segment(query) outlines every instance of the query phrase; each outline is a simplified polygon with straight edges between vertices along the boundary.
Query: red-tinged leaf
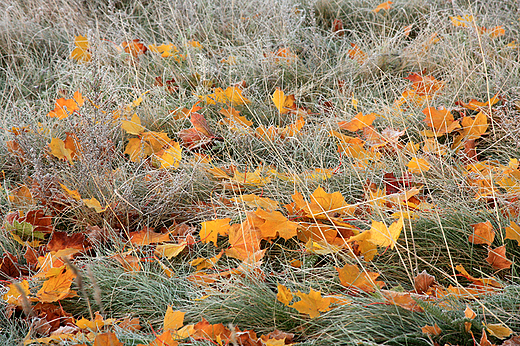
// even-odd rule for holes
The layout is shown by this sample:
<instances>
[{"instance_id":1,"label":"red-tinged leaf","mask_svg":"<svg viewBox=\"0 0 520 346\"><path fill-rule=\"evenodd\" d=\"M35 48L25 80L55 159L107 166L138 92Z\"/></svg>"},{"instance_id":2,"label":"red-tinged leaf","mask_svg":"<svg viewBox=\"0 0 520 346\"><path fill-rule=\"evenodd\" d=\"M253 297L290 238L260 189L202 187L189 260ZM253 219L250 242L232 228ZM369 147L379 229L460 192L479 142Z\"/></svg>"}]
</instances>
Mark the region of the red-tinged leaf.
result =
<instances>
[{"instance_id":1,"label":"red-tinged leaf","mask_svg":"<svg viewBox=\"0 0 520 346\"><path fill-rule=\"evenodd\" d=\"M419 299L421 296L407 292L399 292L386 290L382 290L383 295L387 300L389 302L393 304L401 307L407 310L417 312L423 312L423 310L417 303L415 299Z\"/></svg>"},{"instance_id":2,"label":"red-tinged leaf","mask_svg":"<svg viewBox=\"0 0 520 346\"><path fill-rule=\"evenodd\" d=\"M0 263L0 280L8 280L13 278L17 278L23 275L27 275L28 273L27 269L22 267L18 262L17 257L7 252L2 256Z\"/></svg>"},{"instance_id":3,"label":"red-tinged leaf","mask_svg":"<svg viewBox=\"0 0 520 346\"><path fill-rule=\"evenodd\" d=\"M512 263L512 261L508 260L506 257L506 249L505 245L504 245L492 250L491 247L488 251L488 256L485 260L496 270L507 269L511 267Z\"/></svg>"},{"instance_id":4,"label":"red-tinged leaf","mask_svg":"<svg viewBox=\"0 0 520 346\"><path fill-rule=\"evenodd\" d=\"M59 232L55 231L53 234L51 239L47 245L47 251L57 251L67 249L73 249L84 250L85 248L84 244L85 240L85 235L82 233L75 233L70 235L66 232Z\"/></svg>"},{"instance_id":5,"label":"red-tinged leaf","mask_svg":"<svg viewBox=\"0 0 520 346\"><path fill-rule=\"evenodd\" d=\"M139 42L141 40L137 39L135 39L129 42L126 41L122 42L122 48L123 46L125 52L130 54L134 57L138 57L138 56L146 53L148 49L143 43Z\"/></svg>"},{"instance_id":6,"label":"red-tinged leaf","mask_svg":"<svg viewBox=\"0 0 520 346\"><path fill-rule=\"evenodd\" d=\"M333 23L332 24L332 32L339 36L343 36L344 34L344 28L343 23L341 19L334 19Z\"/></svg>"},{"instance_id":7,"label":"red-tinged leaf","mask_svg":"<svg viewBox=\"0 0 520 346\"><path fill-rule=\"evenodd\" d=\"M414 278L414 285L416 293L421 294L429 294L430 291L431 293L431 288L436 284L435 281L435 277L427 273L426 270L424 270Z\"/></svg>"}]
</instances>

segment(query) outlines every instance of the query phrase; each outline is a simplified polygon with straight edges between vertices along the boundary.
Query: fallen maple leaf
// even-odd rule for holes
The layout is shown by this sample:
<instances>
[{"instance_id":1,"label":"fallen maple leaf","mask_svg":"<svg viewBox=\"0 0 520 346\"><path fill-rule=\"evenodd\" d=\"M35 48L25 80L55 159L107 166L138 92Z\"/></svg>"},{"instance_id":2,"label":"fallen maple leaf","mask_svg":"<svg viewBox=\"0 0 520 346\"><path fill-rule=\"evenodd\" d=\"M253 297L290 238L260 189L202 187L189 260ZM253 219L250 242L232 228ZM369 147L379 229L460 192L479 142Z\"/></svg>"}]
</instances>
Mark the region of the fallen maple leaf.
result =
<instances>
[{"instance_id":1,"label":"fallen maple leaf","mask_svg":"<svg viewBox=\"0 0 520 346\"><path fill-rule=\"evenodd\" d=\"M424 270L414 278L414 285L415 291L419 294L429 294L431 291L430 287L431 288L434 284L435 286L435 277L427 273L426 270Z\"/></svg>"},{"instance_id":2,"label":"fallen maple leaf","mask_svg":"<svg viewBox=\"0 0 520 346\"><path fill-rule=\"evenodd\" d=\"M375 281L380 274L375 272L361 271L357 265L352 265L346 264L343 268L339 268L335 267L338 272L340 281L342 285L348 288L354 287L362 291L367 292L374 292L378 288L384 287L385 283L381 281Z\"/></svg>"},{"instance_id":3,"label":"fallen maple leaf","mask_svg":"<svg viewBox=\"0 0 520 346\"><path fill-rule=\"evenodd\" d=\"M141 231L135 232L130 232L129 235L131 243L138 246L143 246L152 244L157 243L166 242L170 240L169 233L155 233L152 229L148 227L144 227Z\"/></svg>"},{"instance_id":4,"label":"fallen maple leaf","mask_svg":"<svg viewBox=\"0 0 520 346\"><path fill-rule=\"evenodd\" d=\"M392 1L388 1L380 4L374 9L373 10L374 13L378 13L381 10L388 10L392 7L390 6L394 3Z\"/></svg>"},{"instance_id":5,"label":"fallen maple leaf","mask_svg":"<svg viewBox=\"0 0 520 346\"><path fill-rule=\"evenodd\" d=\"M504 339L510 336L513 332L510 328L502 324L486 324L482 323L486 329L490 334L492 336L496 337L500 339Z\"/></svg>"},{"instance_id":6,"label":"fallen maple leaf","mask_svg":"<svg viewBox=\"0 0 520 346\"><path fill-rule=\"evenodd\" d=\"M38 299L42 302L54 302L62 299L68 296L71 292L70 287L74 278L76 277L72 270L65 269L63 266L62 269L58 275L50 277L49 279L44 282L42 287L37 293Z\"/></svg>"},{"instance_id":7,"label":"fallen maple leaf","mask_svg":"<svg viewBox=\"0 0 520 346\"><path fill-rule=\"evenodd\" d=\"M506 269L510 268L513 262L506 258L506 249L505 245L503 245L499 247L494 249L489 248L488 252L488 256L486 260L495 270Z\"/></svg>"},{"instance_id":8,"label":"fallen maple leaf","mask_svg":"<svg viewBox=\"0 0 520 346\"><path fill-rule=\"evenodd\" d=\"M466 308L464 312L466 318L470 319L474 319L477 315L476 314L469 306L470 305L466 305Z\"/></svg>"},{"instance_id":9,"label":"fallen maple leaf","mask_svg":"<svg viewBox=\"0 0 520 346\"><path fill-rule=\"evenodd\" d=\"M122 120L121 123L121 128L127 132L128 134L139 135L145 131L145 127L141 125L141 121L138 115L134 113L131 118L131 120Z\"/></svg>"},{"instance_id":10,"label":"fallen maple leaf","mask_svg":"<svg viewBox=\"0 0 520 346\"><path fill-rule=\"evenodd\" d=\"M408 170L410 173L417 174L422 174L422 173L427 171L431 168L429 162L424 159L415 157L407 164Z\"/></svg>"},{"instance_id":11,"label":"fallen maple leaf","mask_svg":"<svg viewBox=\"0 0 520 346\"><path fill-rule=\"evenodd\" d=\"M230 226L229 223L231 220L229 217L224 219L219 219L205 222L201 223L201 229L199 233L200 238L203 243L213 242L216 247L217 245L217 241L218 235L228 235L229 230Z\"/></svg>"},{"instance_id":12,"label":"fallen maple leaf","mask_svg":"<svg viewBox=\"0 0 520 346\"><path fill-rule=\"evenodd\" d=\"M101 213L108 209L108 205L103 208L100 203L96 198L92 197L91 199L84 199L82 200L85 205L90 208L93 208L96 212L97 213Z\"/></svg>"},{"instance_id":13,"label":"fallen maple leaf","mask_svg":"<svg viewBox=\"0 0 520 346\"><path fill-rule=\"evenodd\" d=\"M445 109L437 109L433 107L427 107L422 112L427 116L424 120L428 126L434 129L434 136L438 137L451 132L460 127L459 122L454 120L454 117L452 113Z\"/></svg>"},{"instance_id":14,"label":"fallen maple leaf","mask_svg":"<svg viewBox=\"0 0 520 346\"><path fill-rule=\"evenodd\" d=\"M388 302L392 303L391 304L399 306L407 310L417 312L423 312L423 309L419 306L414 298L418 299L423 296L407 292L399 292L387 290L381 290L381 292Z\"/></svg>"},{"instance_id":15,"label":"fallen maple leaf","mask_svg":"<svg viewBox=\"0 0 520 346\"><path fill-rule=\"evenodd\" d=\"M284 114L295 108L295 97L296 96L292 95L285 96L284 92L278 88L276 88L276 89L272 96L272 100L278 110L279 110L280 114Z\"/></svg>"},{"instance_id":16,"label":"fallen maple leaf","mask_svg":"<svg viewBox=\"0 0 520 346\"><path fill-rule=\"evenodd\" d=\"M353 43L351 43L352 49L348 50L347 53L350 58L356 61L361 65L365 63L368 58L368 55L364 52L362 51L360 47Z\"/></svg>"},{"instance_id":17,"label":"fallen maple leaf","mask_svg":"<svg viewBox=\"0 0 520 346\"><path fill-rule=\"evenodd\" d=\"M516 222L511 221L510 223L510 227L507 227L506 230L506 235L505 239L515 240L517 241L517 245L520 245L520 226L515 223Z\"/></svg>"},{"instance_id":18,"label":"fallen maple leaf","mask_svg":"<svg viewBox=\"0 0 520 346\"><path fill-rule=\"evenodd\" d=\"M440 329L436 323L435 324L434 326L429 326L427 325L421 328L422 333L425 334L434 336L438 336L440 335L442 331L441 328Z\"/></svg>"},{"instance_id":19,"label":"fallen maple leaf","mask_svg":"<svg viewBox=\"0 0 520 346\"><path fill-rule=\"evenodd\" d=\"M473 234L468 237L469 242L476 244L485 244L490 245L493 243L495 236L495 232L492 225L490 221L488 221L476 224L471 225L473 229Z\"/></svg>"},{"instance_id":20,"label":"fallen maple leaf","mask_svg":"<svg viewBox=\"0 0 520 346\"><path fill-rule=\"evenodd\" d=\"M301 298L301 300L290 305L289 306L296 309L300 313L308 314L311 318L315 318L320 316L320 312L325 312L330 310L331 298L325 298L321 296L321 292L315 291L311 288L308 294L303 293L299 290L295 295Z\"/></svg>"},{"instance_id":21,"label":"fallen maple leaf","mask_svg":"<svg viewBox=\"0 0 520 346\"><path fill-rule=\"evenodd\" d=\"M257 216L265 221L260 225L256 226L261 232L262 238L276 238L277 235L287 240L297 235L297 231L299 224L295 222L289 220L278 211L273 211L269 212L262 209L255 210L256 217Z\"/></svg>"},{"instance_id":22,"label":"fallen maple leaf","mask_svg":"<svg viewBox=\"0 0 520 346\"><path fill-rule=\"evenodd\" d=\"M154 253L158 256L163 257L170 259L177 256L185 249L187 245L186 241L184 241L178 244L167 244L157 245L157 246Z\"/></svg>"},{"instance_id":23,"label":"fallen maple leaf","mask_svg":"<svg viewBox=\"0 0 520 346\"><path fill-rule=\"evenodd\" d=\"M71 53L70 58L75 60L79 62L89 62L92 58L89 47L90 46L88 40L85 36L80 35L76 36L75 37L74 43L75 47Z\"/></svg>"},{"instance_id":24,"label":"fallen maple leaf","mask_svg":"<svg viewBox=\"0 0 520 346\"><path fill-rule=\"evenodd\" d=\"M22 306L23 297L27 297L30 295L29 284L27 280L23 280L16 284L12 283L7 286L8 290L1 298L8 304L13 304L18 306Z\"/></svg>"},{"instance_id":25,"label":"fallen maple leaf","mask_svg":"<svg viewBox=\"0 0 520 346\"><path fill-rule=\"evenodd\" d=\"M164 331L171 330L175 330L175 331L179 329L183 326L184 320L185 312L177 311L173 311L172 307L168 306L164 319L163 328Z\"/></svg>"},{"instance_id":26,"label":"fallen maple leaf","mask_svg":"<svg viewBox=\"0 0 520 346\"><path fill-rule=\"evenodd\" d=\"M106 319L104 319L103 316L96 311L94 314L94 318L93 320L89 320L83 317L75 322L76 326L80 328L81 329L88 329L94 332L100 331L104 326L108 326L113 325L116 321L117 320L112 318Z\"/></svg>"},{"instance_id":27,"label":"fallen maple leaf","mask_svg":"<svg viewBox=\"0 0 520 346\"><path fill-rule=\"evenodd\" d=\"M106 333L97 334L94 340L93 346L123 346L125 345L121 342L119 340L115 334L116 333L110 332L104 332Z\"/></svg>"},{"instance_id":28,"label":"fallen maple leaf","mask_svg":"<svg viewBox=\"0 0 520 346\"><path fill-rule=\"evenodd\" d=\"M221 257L223 253L223 251L222 250L219 254L213 257L209 258L197 258L191 261L190 260L190 265L195 266L197 271L202 271L200 270L211 268L218 262Z\"/></svg>"},{"instance_id":29,"label":"fallen maple leaf","mask_svg":"<svg viewBox=\"0 0 520 346\"><path fill-rule=\"evenodd\" d=\"M268 211L273 211L279 207L279 203L272 199L258 196L253 194L247 195L240 195L231 199L231 201L238 203L243 203L251 207L256 207L261 208Z\"/></svg>"},{"instance_id":30,"label":"fallen maple leaf","mask_svg":"<svg viewBox=\"0 0 520 346\"><path fill-rule=\"evenodd\" d=\"M122 42L122 48L123 46L125 52L130 54L135 58L139 57L138 56L146 53L148 49L143 43L141 43L139 39L135 39L129 42L126 41Z\"/></svg>"},{"instance_id":31,"label":"fallen maple leaf","mask_svg":"<svg viewBox=\"0 0 520 346\"><path fill-rule=\"evenodd\" d=\"M360 111L353 119L348 122L344 121L338 123L338 126L342 129L353 132L357 131L371 125L375 119L377 115L376 113L372 113L365 115L363 115Z\"/></svg>"},{"instance_id":32,"label":"fallen maple leaf","mask_svg":"<svg viewBox=\"0 0 520 346\"><path fill-rule=\"evenodd\" d=\"M277 296L277 300L284 304L284 305L289 306L289 304L293 299L293 295L289 289L285 286L281 284L278 284L277 287L278 291Z\"/></svg>"}]
</instances>

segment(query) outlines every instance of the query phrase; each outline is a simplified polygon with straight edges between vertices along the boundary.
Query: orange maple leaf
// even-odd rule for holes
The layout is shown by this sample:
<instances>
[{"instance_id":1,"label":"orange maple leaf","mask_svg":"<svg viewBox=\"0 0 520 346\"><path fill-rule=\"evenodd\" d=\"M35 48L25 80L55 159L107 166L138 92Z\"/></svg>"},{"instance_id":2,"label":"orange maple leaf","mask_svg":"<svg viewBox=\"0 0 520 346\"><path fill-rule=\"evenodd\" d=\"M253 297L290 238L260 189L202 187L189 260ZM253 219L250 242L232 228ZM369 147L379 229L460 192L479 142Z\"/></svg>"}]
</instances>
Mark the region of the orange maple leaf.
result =
<instances>
[{"instance_id":1,"label":"orange maple leaf","mask_svg":"<svg viewBox=\"0 0 520 346\"><path fill-rule=\"evenodd\" d=\"M276 238L277 235L287 240L297 235L297 230L300 224L295 222L290 221L278 211L273 211L269 212L261 209L257 209L254 214L265 221L260 225L256 226L261 232L262 237L266 239L271 238Z\"/></svg>"},{"instance_id":2,"label":"orange maple leaf","mask_svg":"<svg viewBox=\"0 0 520 346\"><path fill-rule=\"evenodd\" d=\"M367 292L374 292L378 288L384 287L385 283L381 281L375 281L380 274L374 272L362 271L357 267L359 266L346 264L343 268L339 268L335 267L338 272L340 281L342 285L348 288L354 287L362 291Z\"/></svg>"},{"instance_id":3,"label":"orange maple leaf","mask_svg":"<svg viewBox=\"0 0 520 346\"><path fill-rule=\"evenodd\" d=\"M428 107L423 110L423 113L427 116L424 120L428 126L434 129L434 136L438 137L451 132L460 127L459 122L454 120L454 117L452 113L445 109L437 109L433 107Z\"/></svg>"},{"instance_id":4,"label":"orange maple leaf","mask_svg":"<svg viewBox=\"0 0 520 346\"><path fill-rule=\"evenodd\" d=\"M169 233L155 233L152 229L148 227L144 227L141 231L135 232L130 232L129 234L131 243L138 246L143 246L158 243L166 242L170 240Z\"/></svg>"},{"instance_id":5,"label":"orange maple leaf","mask_svg":"<svg viewBox=\"0 0 520 346\"><path fill-rule=\"evenodd\" d=\"M507 239L516 240L518 245L520 245L520 226L515 223L516 222L511 221L510 223L510 227L507 227L506 230L506 235L505 239Z\"/></svg>"},{"instance_id":6,"label":"orange maple leaf","mask_svg":"<svg viewBox=\"0 0 520 346\"><path fill-rule=\"evenodd\" d=\"M486 260L495 270L506 269L510 268L513 262L506 258L506 249L505 245L503 245L499 247L494 249L489 248L488 252L488 256Z\"/></svg>"},{"instance_id":7,"label":"orange maple leaf","mask_svg":"<svg viewBox=\"0 0 520 346\"><path fill-rule=\"evenodd\" d=\"M122 42L122 48L123 46L125 52L130 54L134 57L138 57L138 56L146 53L148 49L143 43L139 42L141 40L137 39L135 39L129 42L126 41Z\"/></svg>"},{"instance_id":8,"label":"orange maple leaf","mask_svg":"<svg viewBox=\"0 0 520 346\"><path fill-rule=\"evenodd\" d=\"M492 225L490 221L488 221L476 224L471 225L473 229L473 234L468 237L469 242L476 244L485 244L490 245L493 243L495 236L495 232Z\"/></svg>"},{"instance_id":9,"label":"orange maple leaf","mask_svg":"<svg viewBox=\"0 0 520 346\"><path fill-rule=\"evenodd\" d=\"M41 289L37 292L37 296L40 301L44 303L46 302L49 303L57 301L65 298L72 293L70 289L72 282L76 276L72 270L65 269L64 265L59 273L59 274L51 277L45 281Z\"/></svg>"},{"instance_id":10,"label":"orange maple leaf","mask_svg":"<svg viewBox=\"0 0 520 346\"><path fill-rule=\"evenodd\" d=\"M347 53L350 58L356 61L361 65L365 63L368 58L368 55L364 52L362 51L360 47L353 43L351 43L352 49L348 50Z\"/></svg>"},{"instance_id":11,"label":"orange maple leaf","mask_svg":"<svg viewBox=\"0 0 520 346\"><path fill-rule=\"evenodd\" d=\"M338 123L338 126L342 129L353 132L357 131L371 125L375 119L377 115L376 113L372 113L365 115L363 115L360 111L352 120L348 121L349 122L343 121Z\"/></svg>"},{"instance_id":12,"label":"orange maple leaf","mask_svg":"<svg viewBox=\"0 0 520 346\"><path fill-rule=\"evenodd\" d=\"M392 1L388 1L383 3L382 3L378 5L374 10L373 8L373 12L377 13L381 10L388 10L392 7L390 6L394 3Z\"/></svg>"}]
</instances>

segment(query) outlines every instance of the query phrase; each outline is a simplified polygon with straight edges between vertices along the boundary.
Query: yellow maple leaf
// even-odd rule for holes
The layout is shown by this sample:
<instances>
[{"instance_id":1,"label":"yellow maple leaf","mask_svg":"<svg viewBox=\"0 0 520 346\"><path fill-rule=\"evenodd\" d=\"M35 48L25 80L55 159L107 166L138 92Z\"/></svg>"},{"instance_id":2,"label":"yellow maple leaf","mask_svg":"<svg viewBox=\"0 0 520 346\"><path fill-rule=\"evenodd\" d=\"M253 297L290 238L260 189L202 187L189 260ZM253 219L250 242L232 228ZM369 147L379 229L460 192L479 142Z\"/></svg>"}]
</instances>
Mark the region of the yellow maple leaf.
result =
<instances>
[{"instance_id":1,"label":"yellow maple leaf","mask_svg":"<svg viewBox=\"0 0 520 346\"><path fill-rule=\"evenodd\" d=\"M160 169L173 168L175 169L179 167L182 156L182 149L178 142L173 142L168 149L159 151L154 155L159 159L160 165Z\"/></svg>"},{"instance_id":2,"label":"yellow maple leaf","mask_svg":"<svg viewBox=\"0 0 520 346\"><path fill-rule=\"evenodd\" d=\"M91 54L89 50L89 46L90 46L87 38L81 35L77 36L75 36L75 38L74 43L75 47L71 53L70 58L75 60L79 62L88 62L92 59Z\"/></svg>"},{"instance_id":3,"label":"yellow maple leaf","mask_svg":"<svg viewBox=\"0 0 520 346\"><path fill-rule=\"evenodd\" d=\"M474 119L470 117L463 117L461 121L462 130L458 136L454 140L452 145L452 149L456 149L459 148L460 144L463 140L475 140L479 138L487 131L488 125L488 119L486 114L481 111L476 115Z\"/></svg>"},{"instance_id":4,"label":"yellow maple leaf","mask_svg":"<svg viewBox=\"0 0 520 346\"><path fill-rule=\"evenodd\" d=\"M139 135L145 131L145 127L141 125L141 121L137 114L135 113L131 116L131 120L122 120L121 123L121 128L127 132L128 134Z\"/></svg>"},{"instance_id":5,"label":"yellow maple leaf","mask_svg":"<svg viewBox=\"0 0 520 346\"><path fill-rule=\"evenodd\" d=\"M163 329L164 331L169 330L176 330L180 329L183 325L184 321L185 312L177 311L173 311L172 307L170 306L169 305L165 314L163 325Z\"/></svg>"},{"instance_id":6,"label":"yellow maple leaf","mask_svg":"<svg viewBox=\"0 0 520 346\"><path fill-rule=\"evenodd\" d=\"M192 266L196 267L197 271L200 271L204 269L212 268L218 261L221 257L223 253L223 251L222 250L219 254L213 257L209 258L197 258L189 262Z\"/></svg>"},{"instance_id":7,"label":"yellow maple leaf","mask_svg":"<svg viewBox=\"0 0 520 346\"><path fill-rule=\"evenodd\" d=\"M403 227L403 216L400 219L393 223L388 227L384 223L380 222L373 221L372 226L370 230L371 234L370 241L379 246L384 247L390 246L392 250L393 249L399 237Z\"/></svg>"},{"instance_id":8,"label":"yellow maple leaf","mask_svg":"<svg viewBox=\"0 0 520 346\"><path fill-rule=\"evenodd\" d=\"M330 310L331 298L325 298L321 296L321 292L315 291L311 287L309 294L306 294L299 291L295 294L302 299L289 306L295 308L298 312L302 313L307 314L312 318L320 317L320 312L325 312Z\"/></svg>"},{"instance_id":9,"label":"yellow maple leaf","mask_svg":"<svg viewBox=\"0 0 520 346\"><path fill-rule=\"evenodd\" d=\"M105 208L101 207L101 205L99 201L95 198L94 197L90 199L84 199L82 200L87 207L95 209L95 210L97 213L101 213L105 211L108 207L108 204Z\"/></svg>"},{"instance_id":10,"label":"yellow maple leaf","mask_svg":"<svg viewBox=\"0 0 520 346\"><path fill-rule=\"evenodd\" d=\"M166 257L170 259L177 256L186 248L187 244L185 241L184 241L179 244L167 244L157 245L156 249L155 250L155 254L161 257Z\"/></svg>"},{"instance_id":11,"label":"yellow maple leaf","mask_svg":"<svg viewBox=\"0 0 520 346\"><path fill-rule=\"evenodd\" d=\"M58 275L51 277L43 283L43 285L39 291L37 292L37 296L40 302L45 303L49 303L57 301L67 297L71 293L70 288L73 280L76 276L72 270L65 270Z\"/></svg>"},{"instance_id":12,"label":"yellow maple leaf","mask_svg":"<svg viewBox=\"0 0 520 346\"><path fill-rule=\"evenodd\" d=\"M251 207L258 207L267 210L271 211L277 209L280 203L272 199L258 196L253 194L247 195L240 195L231 199L231 201L238 203L243 203Z\"/></svg>"},{"instance_id":13,"label":"yellow maple leaf","mask_svg":"<svg viewBox=\"0 0 520 346\"><path fill-rule=\"evenodd\" d=\"M505 239L516 240L518 245L520 245L520 226L515 223L516 222L511 221L510 223L510 227L507 227L506 230L506 235Z\"/></svg>"},{"instance_id":14,"label":"yellow maple leaf","mask_svg":"<svg viewBox=\"0 0 520 346\"><path fill-rule=\"evenodd\" d=\"M81 200L81 196L77 190L72 190L68 188L64 185L60 183L60 186L66 191L68 195L78 201Z\"/></svg>"},{"instance_id":15,"label":"yellow maple leaf","mask_svg":"<svg viewBox=\"0 0 520 346\"><path fill-rule=\"evenodd\" d=\"M485 324L483 323L490 335L494 336L500 339L504 339L510 336L513 332L510 328L502 324Z\"/></svg>"},{"instance_id":16,"label":"yellow maple leaf","mask_svg":"<svg viewBox=\"0 0 520 346\"><path fill-rule=\"evenodd\" d=\"M259 168L252 172L246 172L242 173L237 170L235 170L233 178L230 179L240 184L247 185L262 186L268 183L272 180L268 177L263 176L262 170Z\"/></svg>"},{"instance_id":17,"label":"yellow maple leaf","mask_svg":"<svg viewBox=\"0 0 520 346\"><path fill-rule=\"evenodd\" d=\"M288 112L295 107L295 99L294 95L290 95L286 96L282 90L278 88L276 88L276 89L272 96L272 100L278 110L279 110L280 114L284 114Z\"/></svg>"},{"instance_id":18,"label":"yellow maple leaf","mask_svg":"<svg viewBox=\"0 0 520 346\"><path fill-rule=\"evenodd\" d=\"M278 284L277 287L278 291L277 296L277 300L284 304L284 305L289 306L289 303L292 301L293 297L293 296L290 290L285 286L281 284Z\"/></svg>"},{"instance_id":19,"label":"yellow maple leaf","mask_svg":"<svg viewBox=\"0 0 520 346\"><path fill-rule=\"evenodd\" d=\"M67 148L66 149L65 143L64 141L58 138L52 138L50 143L48 145L51 151L51 154L59 159L67 159L71 165L72 164L73 164L72 154L72 150Z\"/></svg>"},{"instance_id":20,"label":"yellow maple leaf","mask_svg":"<svg viewBox=\"0 0 520 346\"><path fill-rule=\"evenodd\" d=\"M409 172L417 174L420 174L429 170L430 168L430 164L426 160L419 158L414 158L407 164L408 170Z\"/></svg>"},{"instance_id":21,"label":"yellow maple leaf","mask_svg":"<svg viewBox=\"0 0 520 346\"><path fill-rule=\"evenodd\" d=\"M324 189L319 187L310 195L311 202L307 202L299 192L292 195L292 197L295 203L296 207L310 217L322 219L334 218L344 214L353 214L355 207L347 204L340 192L326 193Z\"/></svg>"},{"instance_id":22,"label":"yellow maple leaf","mask_svg":"<svg viewBox=\"0 0 520 346\"><path fill-rule=\"evenodd\" d=\"M381 274L373 272L362 271L355 265L344 264L346 265L342 268L335 268L338 272L340 281L342 285L349 288L353 286L363 291L368 292L375 292L376 287L381 288L385 283L381 281L376 281L377 277Z\"/></svg>"},{"instance_id":23,"label":"yellow maple leaf","mask_svg":"<svg viewBox=\"0 0 520 346\"><path fill-rule=\"evenodd\" d=\"M22 293L26 297L30 296L29 285L28 280L24 280L17 284L12 283L7 286L8 290L1 298L8 304L13 304L18 306L22 306ZM19 288L21 288L22 292L20 292Z\"/></svg>"},{"instance_id":24,"label":"yellow maple leaf","mask_svg":"<svg viewBox=\"0 0 520 346\"><path fill-rule=\"evenodd\" d=\"M89 320L83 317L75 322L76 326L80 328L81 329L88 329L95 332L99 331L104 326L109 326L114 324L116 320L117 319L110 318L112 319L107 319L105 320L102 315L99 314L99 312L95 312L95 316L93 320Z\"/></svg>"},{"instance_id":25,"label":"yellow maple leaf","mask_svg":"<svg viewBox=\"0 0 520 346\"><path fill-rule=\"evenodd\" d=\"M230 226L229 223L231 220L229 217L224 219L219 219L205 222L201 223L201 229L199 233L200 238L203 243L213 242L216 247L217 245L217 241L218 235L228 235L229 230Z\"/></svg>"},{"instance_id":26,"label":"yellow maple leaf","mask_svg":"<svg viewBox=\"0 0 520 346\"><path fill-rule=\"evenodd\" d=\"M142 148L141 138L130 138L128 143L125 149L124 154L128 154L130 157L130 161L135 162L139 162L141 158L144 154Z\"/></svg>"}]
</instances>

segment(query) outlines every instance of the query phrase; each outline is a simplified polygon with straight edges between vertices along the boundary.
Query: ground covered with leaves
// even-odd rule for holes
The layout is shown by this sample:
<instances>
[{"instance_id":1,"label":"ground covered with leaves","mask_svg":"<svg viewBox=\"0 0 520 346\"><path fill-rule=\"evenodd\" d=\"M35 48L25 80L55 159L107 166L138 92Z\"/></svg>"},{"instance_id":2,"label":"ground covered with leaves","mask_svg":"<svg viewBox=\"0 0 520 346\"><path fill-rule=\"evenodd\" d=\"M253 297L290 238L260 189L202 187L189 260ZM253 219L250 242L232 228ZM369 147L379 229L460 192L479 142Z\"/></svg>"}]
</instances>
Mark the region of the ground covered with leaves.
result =
<instances>
[{"instance_id":1,"label":"ground covered with leaves","mask_svg":"<svg viewBox=\"0 0 520 346\"><path fill-rule=\"evenodd\" d=\"M520 345L520 279L517 265L520 254L520 41L520 10L516 1L484 1L262 0L242 1L210 0L18 1L0 4L1 185L0 202L0 345L261 345Z\"/></svg>"}]
</instances>

